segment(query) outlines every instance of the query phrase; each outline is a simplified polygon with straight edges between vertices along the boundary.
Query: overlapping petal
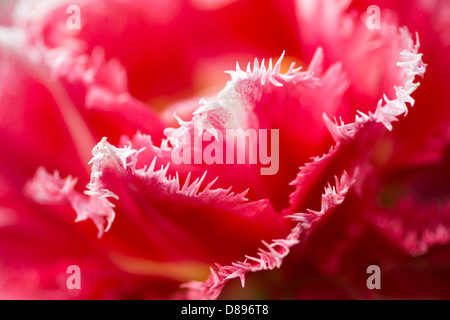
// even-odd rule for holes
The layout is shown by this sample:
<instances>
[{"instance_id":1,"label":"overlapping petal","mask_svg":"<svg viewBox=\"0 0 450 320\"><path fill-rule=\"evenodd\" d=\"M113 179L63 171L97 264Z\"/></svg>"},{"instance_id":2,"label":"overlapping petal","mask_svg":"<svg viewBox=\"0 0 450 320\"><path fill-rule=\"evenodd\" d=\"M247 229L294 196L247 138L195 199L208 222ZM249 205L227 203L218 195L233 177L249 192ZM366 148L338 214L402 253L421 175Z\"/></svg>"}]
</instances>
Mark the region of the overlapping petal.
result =
<instances>
[{"instance_id":1,"label":"overlapping petal","mask_svg":"<svg viewBox=\"0 0 450 320\"><path fill-rule=\"evenodd\" d=\"M287 3L240 1L212 9L199 2L172 1L155 1L142 8L142 2L119 1L101 2L76 1L83 14L83 29L70 31L66 26L66 1L52 1L40 6L36 1L20 2L14 18L15 27L0 29L3 76L13 79L2 87L1 105L17 105L13 112L1 107L0 129L10 156L0 160L0 226L4 231L3 240L19 239L23 243L43 234L42 246L60 238L60 245L48 256L70 249L51 265L32 257L29 264L37 266L23 273L36 281L25 290L32 298L45 282L45 297L71 297L58 276L71 259L89 269L86 297L104 298L108 280L116 281L117 291L112 297L129 296L216 299L231 279L239 278L244 286L246 273L280 268L284 260L291 259L283 269L289 277L299 271L325 280L344 273L346 262L361 251L358 241L372 248L371 240L384 237L407 254L417 256L449 242L448 186L443 178L448 160L448 96L442 89L446 85L433 79L417 98L422 111L395 124L416 103L417 78L425 73L419 41L399 21L409 24L408 16L396 13L398 1L382 5L381 29L372 30L366 26L366 4L334 0L302 1ZM194 158L217 145L226 147L230 142L223 140L227 130L278 130L276 170L265 176L262 163L207 163ZM211 98L181 100L160 115L159 110L171 100L189 97L223 80L210 76L232 59L246 62L255 55L269 57L279 55L280 41L286 50L275 64L257 59L244 70L238 65L224 89ZM435 4L418 1L413 4L436 21L420 30L434 29L443 43L448 38L446 25ZM368 297L358 281L347 272L344 284L324 281L332 294L350 293L355 297ZM373 257L396 266L409 262L394 260L391 247L386 254L366 255L347 269L355 273ZM0 267L8 277L2 290L9 290L18 281L11 270L23 264L16 256L8 266ZM244 16L255 7L260 16L268 14L277 24L257 23L249 28ZM308 284L301 275L291 283L302 288L289 294L302 298ZM76 214L76 221L93 220L101 240L92 239L92 224L70 225ZM177 163L172 156L181 149L190 153L188 163ZM415 122L423 132L414 132L414 143L404 142ZM448 68L445 61L441 70L431 69L432 78L439 80ZM381 294L396 296L409 288L403 281L398 291L389 289ZM210 134L209 142L196 146L197 135ZM311 61L305 72L290 61ZM79 245L71 247L69 234L81 239ZM271 32L283 34L279 41L269 41ZM220 19L232 12L239 14L235 20ZM0 246L3 255L14 255L8 247ZM429 118L423 105L434 104ZM289 13L285 22L280 20L281 9ZM121 276L131 280L129 287L118 280ZM436 86L439 98L428 98ZM251 158L248 144L242 151ZM27 95L20 96L21 87L27 88ZM167 114L174 111L177 124ZM19 252L26 252L24 245L17 245ZM111 273L98 276L107 267ZM19 228L32 231L24 235ZM24 191L15 195L12 188ZM189 27L193 35L183 33Z\"/></svg>"}]
</instances>

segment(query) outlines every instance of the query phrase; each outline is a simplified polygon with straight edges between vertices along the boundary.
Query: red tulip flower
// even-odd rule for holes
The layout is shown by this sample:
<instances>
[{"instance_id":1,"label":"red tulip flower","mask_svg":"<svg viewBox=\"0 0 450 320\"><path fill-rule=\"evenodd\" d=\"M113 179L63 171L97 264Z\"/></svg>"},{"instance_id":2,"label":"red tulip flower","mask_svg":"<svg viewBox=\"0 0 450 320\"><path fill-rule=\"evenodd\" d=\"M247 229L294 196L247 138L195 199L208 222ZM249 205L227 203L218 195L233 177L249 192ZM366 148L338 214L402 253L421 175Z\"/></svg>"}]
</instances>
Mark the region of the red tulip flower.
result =
<instances>
[{"instance_id":1,"label":"red tulip flower","mask_svg":"<svg viewBox=\"0 0 450 320\"><path fill-rule=\"evenodd\" d=\"M450 24L445 16L450 10L450 1L415 0L406 5L399 1L250 1L167 0L145 1L32 1L7 1L0 15L0 134L3 152L0 161L0 297L10 299L172 299L435 298L450 298L449 248L450 232L449 137L450 107ZM372 286L372 271L378 277Z\"/></svg>"}]
</instances>

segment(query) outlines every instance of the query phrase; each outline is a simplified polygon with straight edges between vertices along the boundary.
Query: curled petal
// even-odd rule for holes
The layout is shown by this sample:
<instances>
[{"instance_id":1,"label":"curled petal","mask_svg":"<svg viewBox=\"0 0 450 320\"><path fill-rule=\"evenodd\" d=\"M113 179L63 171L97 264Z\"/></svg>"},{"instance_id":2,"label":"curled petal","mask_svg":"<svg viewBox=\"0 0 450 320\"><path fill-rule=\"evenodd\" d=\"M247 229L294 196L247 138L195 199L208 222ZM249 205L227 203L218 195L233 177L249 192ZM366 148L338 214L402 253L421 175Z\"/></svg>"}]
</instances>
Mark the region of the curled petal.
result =
<instances>
[{"instance_id":1,"label":"curled petal","mask_svg":"<svg viewBox=\"0 0 450 320\"><path fill-rule=\"evenodd\" d=\"M144 145L148 150L143 147L138 151L130 144L122 148L111 146L104 137L93 150L91 179L85 192L89 200L79 203L69 197L73 208L78 211L79 220L89 217L98 225L97 217L104 217L104 209L110 209L107 231L115 215L109 198L120 199L116 211L120 213L122 219L135 225L139 221L135 234L144 239L140 243L149 257L172 261L182 259L199 259L212 263L216 261L222 262L229 258L236 257L257 244L261 239L281 235L286 229L283 219L275 212L267 200L262 200L249 202L245 196L247 192L235 193L229 189L213 188L217 179L205 184L206 173L192 181L190 173L181 184L178 174L173 175L169 174L170 162L160 165L165 160L155 155L151 164L143 166L139 165L141 156L145 159L156 150L148 136L138 134L131 142L137 145ZM94 217L91 213L101 209L100 214ZM122 232L120 224L117 232ZM236 225L241 225L237 230Z\"/></svg>"},{"instance_id":2,"label":"curled petal","mask_svg":"<svg viewBox=\"0 0 450 320\"><path fill-rule=\"evenodd\" d=\"M263 241L265 248L259 250L257 257L246 256L246 261L239 261L234 263L230 266L218 266L218 271L211 268L211 276L204 282L195 281L184 284L183 287L188 289L184 296L189 299L216 299L219 295L225 284L232 279L239 277L243 286L245 285L245 274L249 272L256 272L264 270L272 270L280 267L284 258L289 254L290 248L299 243L306 230L317 224L321 217L327 213L334 207L343 202L346 194L355 182L355 178L344 172L340 178L336 178L336 185L327 187L322 195L322 201L320 211L309 210L308 213L297 213L287 217L297 222L295 226L287 236L286 238L282 239L273 240L270 244Z\"/></svg>"},{"instance_id":3,"label":"curled petal","mask_svg":"<svg viewBox=\"0 0 450 320\"><path fill-rule=\"evenodd\" d=\"M70 176L62 180L57 171L52 175L46 171L42 166L37 171L33 179L29 181L25 187L25 193L35 201L42 204L50 204L52 205L69 203L75 211L77 215L75 222L83 221L89 219L93 221L98 230L98 237L100 238L104 232L109 230L116 214L113 209L114 205L105 197L116 197L115 195L106 191L98 190L90 190L89 196L85 196L73 189L78 181Z\"/></svg>"},{"instance_id":4,"label":"curled petal","mask_svg":"<svg viewBox=\"0 0 450 320\"><path fill-rule=\"evenodd\" d=\"M195 137L206 131L217 140L220 131L222 137L226 136L226 130L278 130L279 134L279 163L277 171L273 175L261 176L257 167L233 166L232 170L222 165L212 165L207 168L215 176L220 176L224 185L232 185L238 189L245 189L240 177L247 176L256 182L249 191L253 199L269 198L276 209L280 210L287 206L287 199L290 192L286 186L296 174L298 166L305 162L311 155L322 151L328 142L328 132L322 121L323 112L335 113L340 100L349 84L344 71L339 63L332 65L323 73L323 52L319 47L308 71L303 71L292 62L287 70L282 72L284 52L274 65L270 58L268 65L256 59L253 64L249 64L244 72L237 63L236 71L230 71L231 79L223 90L213 100L201 100L198 108L189 122L178 119L179 128L169 128L164 131L168 139L163 140L164 146L178 150L192 150L191 155L204 151L196 149ZM190 163L196 162L194 156Z\"/></svg>"},{"instance_id":5,"label":"curled petal","mask_svg":"<svg viewBox=\"0 0 450 320\"><path fill-rule=\"evenodd\" d=\"M410 96L417 88L419 84L414 82L416 77L425 75L426 66L422 60L422 55L418 51L420 44L417 36L416 44L414 44L412 38L405 27L400 30L400 35L406 45L405 50L401 52L401 59L397 64L401 69L401 73L403 77L403 85L395 88L396 99L390 101L384 94L384 99L379 101L374 113L371 112L367 115L359 111L353 123L346 124L341 120L339 124L336 120L334 123L324 114L324 121L335 141L352 138L358 130L361 127L368 122L378 122L383 124L388 130L392 130L392 122L397 121L397 117L401 115L406 115L408 110L406 102L413 107L414 99Z\"/></svg>"}]
</instances>

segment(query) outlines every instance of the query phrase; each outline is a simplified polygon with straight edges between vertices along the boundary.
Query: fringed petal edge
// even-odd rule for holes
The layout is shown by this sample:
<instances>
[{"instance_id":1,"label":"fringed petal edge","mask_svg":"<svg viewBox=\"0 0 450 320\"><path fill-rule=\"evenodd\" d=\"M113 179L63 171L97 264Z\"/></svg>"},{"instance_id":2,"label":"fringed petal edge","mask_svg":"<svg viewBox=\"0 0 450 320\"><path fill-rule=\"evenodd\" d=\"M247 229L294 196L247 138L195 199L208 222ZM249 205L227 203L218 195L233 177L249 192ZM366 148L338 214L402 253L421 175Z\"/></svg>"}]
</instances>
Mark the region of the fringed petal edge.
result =
<instances>
[{"instance_id":1,"label":"fringed petal edge","mask_svg":"<svg viewBox=\"0 0 450 320\"><path fill-rule=\"evenodd\" d=\"M217 299L226 283L235 278L239 278L243 287L245 284L245 275L249 272L256 272L266 270L272 270L281 266L283 260L289 253L291 248L300 242L305 230L309 229L314 225L327 213L334 207L343 202L348 191L355 184L358 169L351 176L345 171L340 178L335 177L335 186L328 185L322 195L321 207L319 211L309 210L305 213L297 213L286 217L297 223L285 239L278 239L274 240L270 243L263 241L264 249L259 248L258 257L246 256L246 260L235 262L228 266L223 266L216 264L217 270L211 267L211 274L205 282L193 281L182 285L182 288L189 289L184 293L184 297L188 299Z\"/></svg>"}]
</instances>

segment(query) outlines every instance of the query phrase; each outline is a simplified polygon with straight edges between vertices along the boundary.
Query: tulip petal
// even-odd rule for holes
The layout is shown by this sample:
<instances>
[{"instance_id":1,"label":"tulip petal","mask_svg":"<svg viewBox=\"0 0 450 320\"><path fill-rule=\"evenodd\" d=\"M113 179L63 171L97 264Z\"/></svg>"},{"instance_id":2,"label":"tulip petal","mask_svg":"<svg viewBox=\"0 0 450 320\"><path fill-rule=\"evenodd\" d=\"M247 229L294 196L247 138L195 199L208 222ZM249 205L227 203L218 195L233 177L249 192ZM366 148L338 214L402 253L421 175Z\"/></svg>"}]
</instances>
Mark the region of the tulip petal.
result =
<instances>
[{"instance_id":1,"label":"tulip petal","mask_svg":"<svg viewBox=\"0 0 450 320\"><path fill-rule=\"evenodd\" d=\"M297 213L287 217L298 223L284 239L273 240L270 244L263 241L265 247L259 250L257 257L246 256L246 260L233 263L229 266L225 266L217 265L218 270L211 269L211 276L204 282L195 281L184 284L183 287L188 289L184 294L184 298L191 299L216 299L220 294L224 286L231 280L239 277L243 287L245 284L245 275L249 272L256 272L264 270L272 270L281 266L283 259L290 253L290 248L299 243L305 235L305 230L308 230L320 220L322 216L329 213L333 208L343 202L347 193L354 183L355 179L344 172L340 178L335 179L336 185L332 187L328 186L322 196L321 207L319 211L309 210L305 213Z\"/></svg>"},{"instance_id":2,"label":"tulip petal","mask_svg":"<svg viewBox=\"0 0 450 320\"><path fill-rule=\"evenodd\" d=\"M113 193L103 190L89 190L87 197L74 190L77 180L69 176L63 180L57 171L52 175L47 172L42 166L36 172L35 176L32 180L28 182L25 188L25 193L38 203L43 204L50 204L54 205L59 204L69 203L77 214L76 222L91 219L97 227L99 238L110 228L116 214L113 209L114 205L107 199L108 197L117 198Z\"/></svg>"}]
</instances>

